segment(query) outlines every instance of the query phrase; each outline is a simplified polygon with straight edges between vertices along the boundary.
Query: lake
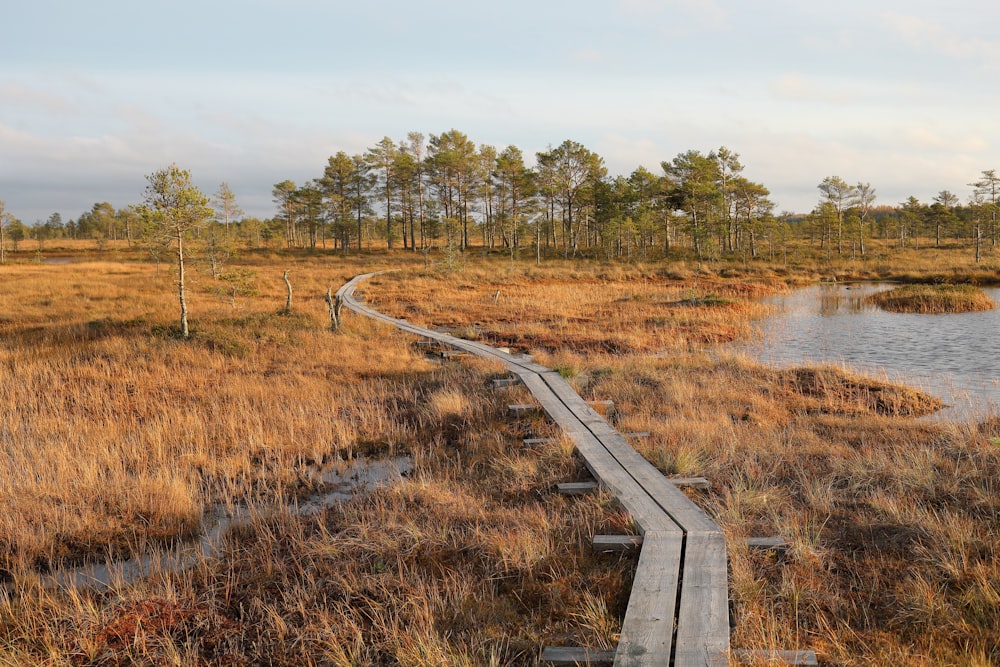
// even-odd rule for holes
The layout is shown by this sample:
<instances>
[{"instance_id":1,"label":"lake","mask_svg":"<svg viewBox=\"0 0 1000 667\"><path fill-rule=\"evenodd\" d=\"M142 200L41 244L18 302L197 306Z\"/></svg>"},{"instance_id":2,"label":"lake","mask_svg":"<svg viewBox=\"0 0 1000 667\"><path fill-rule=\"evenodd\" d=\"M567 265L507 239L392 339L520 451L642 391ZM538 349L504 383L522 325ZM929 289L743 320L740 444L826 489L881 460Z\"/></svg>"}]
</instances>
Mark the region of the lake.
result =
<instances>
[{"instance_id":1,"label":"lake","mask_svg":"<svg viewBox=\"0 0 1000 667\"><path fill-rule=\"evenodd\" d=\"M889 313L864 302L865 296L894 286L886 283L843 283L817 285L764 300L776 307L776 313L759 324L760 336L756 341L735 347L769 365L782 367L818 363L839 364L877 378L902 382L939 397L952 407L938 413L937 418L960 419L996 413L1000 400L1000 310L974 313L935 315ZM1000 289L987 289L987 295L1000 304Z\"/></svg>"}]
</instances>

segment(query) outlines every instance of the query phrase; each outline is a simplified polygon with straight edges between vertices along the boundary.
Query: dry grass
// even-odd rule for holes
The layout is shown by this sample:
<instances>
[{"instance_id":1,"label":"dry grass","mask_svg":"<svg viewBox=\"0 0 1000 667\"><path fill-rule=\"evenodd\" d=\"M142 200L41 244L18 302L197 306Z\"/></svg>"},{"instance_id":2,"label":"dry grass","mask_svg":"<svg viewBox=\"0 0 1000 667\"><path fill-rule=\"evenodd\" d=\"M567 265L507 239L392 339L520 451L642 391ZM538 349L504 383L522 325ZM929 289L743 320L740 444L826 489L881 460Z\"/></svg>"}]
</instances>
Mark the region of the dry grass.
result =
<instances>
[{"instance_id":1,"label":"dry grass","mask_svg":"<svg viewBox=\"0 0 1000 667\"><path fill-rule=\"evenodd\" d=\"M999 506L994 477L1000 470L1000 450L986 438L972 436L959 427L928 424L907 418L915 410L906 388L896 392L905 400L855 400L859 379L826 370L827 394L818 395L812 386L789 381L789 372L761 369L746 361L703 358L681 364L657 362L646 365L637 388L631 370L609 374L592 390L616 399L625 431L641 427L653 434L639 449L668 473L706 475L712 482L712 492L700 501L718 519L731 539L732 595L738 612L734 646L750 648L814 648L828 665L959 664L977 652L997 658L1000 607L982 582L1000 577L997 545ZM787 558L778 560L740 549L739 537L781 535L792 545ZM670 393L652 388L670 386Z\"/></svg>"},{"instance_id":2,"label":"dry grass","mask_svg":"<svg viewBox=\"0 0 1000 667\"><path fill-rule=\"evenodd\" d=\"M630 522L605 495L570 500L551 492L554 483L587 478L565 439L523 451L520 437L559 435L541 418L507 422L505 404L527 400L519 387L494 394L485 388L497 369L477 361L432 364L402 335L349 315L344 334L329 335L321 296L328 287L376 266L358 261L274 253L243 258L242 266L257 271L260 295L240 297L235 307L202 276L192 299L193 341L181 342L170 333L176 305L166 269L128 261L0 267L7 289L0 312L3 501L9 509L0 527L12 589L0 597L0 664L181 664L490 665L533 664L543 644L613 645L629 591L632 562L594 559L587 545L593 533L627 532ZM912 417L935 408L925 395L830 368L777 371L715 352L712 343L744 336L764 308L751 300L801 280L787 270L560 264L536 268L478 259L458 273L433 273L414 260L409 271L379 277L365 287L368 302L387 312L528 352L565 375L590 399L614 399L619 429L652 433L635 444L667 473L707 476L713 488L693 498L719 520L730 538L731 584L737 623L732 644L745 649L813 648L826 665L984 665L1000 663L1000 492L1000 426L929 423ZM252 523L231 535L219 558L102 592L43 590L29 572L52 561L170 539L191 530L210 503L248 501L257 506ZM402 483L311 517L292 516L276 500L306 492L314 483L304 469L331 456L404 452L414 456L415 472ZM783 559L747 551L739 537L781 534L792 546ZM295 313L282 317L284 268L296 286Z\"/></svg>"},{"instance_id":3,"label":"dry grass","mask_svg":"<svg viewBox=\"0 0 1000 667\"><path fill-rule=\"evenodd\" d=\"M766 313L765 307L748 298L786 289L785 283L754 277L732 280L706 275L690 280L676 279L654 268L608 266L587 273L570 264L539 268L471 267L456 275L425 272L417 274L388 274L374 279L368 291L371 305L417 324L448 327L460 335L473 335L498 346L551 351L569 349L582 353L605 352L615 354L679 350L710 343L728 342L749 334L751 320Z\"/></svg>"},{"instance_id":4,"label":"dry grass","mask_svg":"<svg viewBox=\"0 0 1000 667\"><path fill-rule=\"evenodd\" d=\"M894 240L887 244L880 240L869 244L865 256L847 251L838 256L835 250L830 254L818 244L792 243L788 251L788 261L773 270L783 275L808 276L813 280L888 280L902 283L1000 285L1000 249L987 247L980 262L976 263L973 248L952 242L935 249L933 239L910 239L906 248L900 249Z\"/></svg>"},{"instance_id":5,"label":"dry grass","mask_svg":"<svg viewBox=\"0 0 1000 667\"><path fill-rule=\"evenodd\" d=\"M929 314L958 313L987 311L995 309L996 305L981 288L970 285L907 285L867 296L867 300L890 312Z\"/></svg>"},{"instance_id":6,"label":"dry grass","mask_svg":"<svg viewBox=\"0 0 1000 667\"><path fill-rule=\"evenodd\" d=\"M174 315L169 273L144 264L77 263L60 266L13 266L2 269L7 290L1 304L0 336L5 344L0 354L0 412L3 416L2 501L7 510L0 525L6 569L77 558L101 545L120 550L139 539L164 540L196 530L204 505L226 499L294 492L300 483L295 470L305 462L322 460L369 442L404 443L416 425L416 405L410 406L411 419L387 423L385 415L400 402L391 387L375 382L361 387L353 379L418 371L403 340L367 350L330 342L321 318L303 309L286 316L276 312L280 297L269 293L237 312L208 294L210 278L199 283L193 340L185 344L170 333ZM301 284L319 279L320 268L302 268ZM378 335L362 326L355 335L363 339ZM335 273L328 280L338 283L344 275Z\"/></svg>"},{"instance_id":7,"label":"dry grass","mask_svg":"<svg viewBox=\"0 0 1000 667\"><path fill-rule=\"evenodd\" d=\"M612 283L577 269L575 274L525 272L496 278L466 271L450 284L434 277L384 277L370 295L383 308L428 321L444 321L464 334L516 345L568 377L590 376L582 391L586 398L615 400L617 424L622 431L649 431L652 438L635 442L639 451L668 474L708 476L713 491L695 499L720 521L731 540L732 591L737 613L735 647L758 649L814 648L831 665L882 665L993 664L1000 659L1000 607L995 593L1000 576L997 544L1000 509L995 480L1000 470L1000 448L977 429L914 420L941 407L940 402L919 392L831 368L770 370L745 359L714 354L689 334L725 325L741 334L748 318L761 313L740 297L776 289L743 276L688 282L635 270ZM779 534L792 544L788 557L779 560L740 549L738 537ZM515 320L555 327L556 335L517 338ZM647 326L651 311L669 318L661 328ZM721 295L718 299L689 294L693 291ZM515 314L504 313L505 298ZM623 343L606 344L613 335Z\"/></svg>"},{"instance_id":8,"label":"dry grass","mask_svg":"<svg viewBox=\"0 0 1000 667\"><path fill-rule=\"evenodd\" d=\"M331 268L330 261L273 257L246 264L273 278L236 310L202 277L192 296L193 338L185 343L171 333L174 305L169 273L141 263L18 264L0 269L11 288L4 298L0 366L3 390L2 498L8 510L0 527L8 591L0 594L0 664L519 664L531 664L541 642L606 644L627 599L629 568L591 556L587 545L594 530L621 528L622 516L606 498L575 504L550 491L556 482L584 474L562 441L528 453L518 447L525 428L548 434L551 427L541 421L505 424L508 396L484 391L497 369L474 361L442 365L424 359L403 335L351 316L343 334L329 334L322 293L364 269L355 264ZM142 549L195 531L208 504L239 502L257 506L251 525L236 529L217 560L102 591L44 589L37 574L53 564ZM308 519L288 514L283 502L314 487L310 464L356 454L414 456L415 473L405 482ZM278 312L284 300L281 270L290 264L298 303L290 316Z\"/></svg>"}]
</instances>

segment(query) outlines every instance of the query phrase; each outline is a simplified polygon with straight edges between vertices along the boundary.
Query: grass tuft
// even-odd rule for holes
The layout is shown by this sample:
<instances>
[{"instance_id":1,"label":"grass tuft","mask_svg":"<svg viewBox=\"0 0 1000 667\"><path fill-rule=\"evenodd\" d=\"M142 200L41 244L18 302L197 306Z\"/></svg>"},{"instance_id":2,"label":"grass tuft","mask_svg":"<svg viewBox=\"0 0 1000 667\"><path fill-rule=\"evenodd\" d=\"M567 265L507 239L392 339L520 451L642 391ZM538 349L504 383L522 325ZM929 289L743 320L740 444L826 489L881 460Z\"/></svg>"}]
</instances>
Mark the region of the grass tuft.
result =
<instances>
[{"instance_id":1,"label":"grass tuft","mask_svg":"<svg viewBox=\"0 0 1000 667\"><path fill-rule=\"evenodd\" d=\"M945 284L941 285L906 285L877 293L867 297L868 301L887 311L902 313L937 314L987 311L995 309L996 305L981 288L971 285L963 285Z\"/></svg>"}]
</instances>

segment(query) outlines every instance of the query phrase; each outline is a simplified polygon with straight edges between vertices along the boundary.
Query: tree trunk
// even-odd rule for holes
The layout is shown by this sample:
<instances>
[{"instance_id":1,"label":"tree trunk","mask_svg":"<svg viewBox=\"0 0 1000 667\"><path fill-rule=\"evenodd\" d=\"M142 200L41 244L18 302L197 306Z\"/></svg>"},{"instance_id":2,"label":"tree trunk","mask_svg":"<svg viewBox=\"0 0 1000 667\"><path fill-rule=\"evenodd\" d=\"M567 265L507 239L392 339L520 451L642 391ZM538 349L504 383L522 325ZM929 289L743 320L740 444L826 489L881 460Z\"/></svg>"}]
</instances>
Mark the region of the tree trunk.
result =
<instances>
[{"instance_id":1,"label":"tree trunk","mask_svg":"<svg viewBox=\"0 0 1000 667\"><path fill-rule=\"evenodd\" d=\"M343 303L342 297L338 294L335 298L332 293L332 287L330 287L326 295L326 299L328 306L331 323L331 330L336 333L339 329L341 324L341 311Z\"/></svg>"},{"instance_id":2,"label":"tree trunk","mask_svg":"<svg viewBox=\"0 0 1000 667\"><path fill-rule=\"evenodd\" d=\"M671 248L671 228L670 211L665 212L664 227L664 259L669 256ZM643 247L644 259L646 250L644 243Z\"/></svg>"},{"instance_id":3,"label":"tree trunk","mask_svg":"<svg viewBox=\"0 0 1000 667\"><path fill-rule=\"evenodd\" d=\"M838 256L843 254L842 248L843 244L843 212L838 210L838 227L837 231L838 239Z\"/></svg>"},{"instance_id":4,"label":"tree trunk","mask_svg":"<svg viewBox=\"0 0 1000 667\"><path fill-rule=\"evenodd\" d=\"M536 254L536 265L540 265L541 261L541 257L540 232L541 231L539 226L540 222L536 220L536 227L535 244Z\"/></svg>"},{"instance_id":5,"label":"tree trunk","mask_svg":"<svg viewBox=\"0 0 1000 667\"><path fill-rule=\"evenodd\" d=\"M178 275L178 288L180 311L180 321L181 333L184 338L189 338L188 311L186 302L185 287L185 271L184 258L183 235L182 230L178 229L176 233L177 249Z\"/></svg>"},{"instance_id":6,"label":"tree trunk","mask_svg":"<svg viewBox=\"0 0 1000 667\"><path fill-rule=\"evenodd\" d=\"M421 249L423 248L425 243L424 232L425 223L424 214L424 193L422 183L422 179L419 171L417 184L418 192L418 217L420 229L420 239ZM411 246L412 244L412 237L411 239Z\"/></svg>"},{"instance_id":7,"label":"tree trunk","mask_svg":"<svg viewBox=\"0 0 1000 667\"><path fill-rule=\"evenodd\" d=\"M286 285L287 294L286 297L286 301L284 310L286 313L290 313L292 308L292 286L288 277L289 271L285 270L283 274L283 278Z\"/></svg>"},{"instance_id":8,"label":"tree trunk","mask_svg":"<svg viewBox=\"0 0 1000 667\"><path fill-rule=\"evenodd\" d=\"M357 248L359 255L362 251L363 221L363 215L362 208L359 206L357 213Z\"/></svg>"}]
</instances>

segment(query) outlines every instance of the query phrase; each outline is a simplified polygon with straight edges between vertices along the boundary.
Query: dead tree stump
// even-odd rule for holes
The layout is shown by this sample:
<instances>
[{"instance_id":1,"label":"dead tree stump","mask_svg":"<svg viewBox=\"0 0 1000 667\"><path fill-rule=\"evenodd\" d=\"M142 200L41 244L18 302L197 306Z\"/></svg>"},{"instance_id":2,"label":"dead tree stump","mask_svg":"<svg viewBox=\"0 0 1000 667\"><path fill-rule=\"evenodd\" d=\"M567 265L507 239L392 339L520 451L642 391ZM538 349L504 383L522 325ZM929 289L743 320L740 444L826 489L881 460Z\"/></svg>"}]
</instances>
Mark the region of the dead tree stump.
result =
<instances>
[{"instance_id":1,"label":"dead tree stump","mask_svg":"<svg viewBox=\"0 0 1000 667\"><path fill-rule=\"evenodd\" d=\"M343 300L340 294L333 296L332 291L332 287L329 287L325 298L328 305L331 324L331 330L335 333L339 331L341 324L341 312L343 304Z\"/></svg>"}]
</instances>

